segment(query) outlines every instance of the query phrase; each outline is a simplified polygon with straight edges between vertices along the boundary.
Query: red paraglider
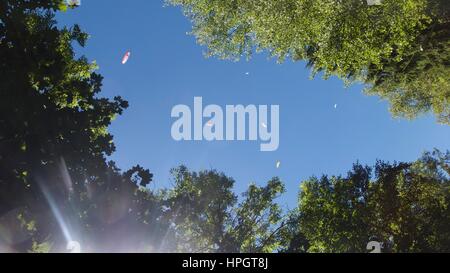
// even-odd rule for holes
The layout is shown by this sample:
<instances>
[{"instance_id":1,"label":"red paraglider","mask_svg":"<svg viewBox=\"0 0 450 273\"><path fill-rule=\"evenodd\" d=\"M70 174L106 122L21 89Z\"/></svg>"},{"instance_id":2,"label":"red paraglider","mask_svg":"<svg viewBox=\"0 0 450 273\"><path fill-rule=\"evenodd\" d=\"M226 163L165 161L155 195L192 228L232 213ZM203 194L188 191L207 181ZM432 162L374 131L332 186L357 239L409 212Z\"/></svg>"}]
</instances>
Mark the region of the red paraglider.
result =
<instances>
[{"instance_id":1,"label":"red paraglider","mask_svg":"<svg viewBox=\"0 0 450 273\"><path fill-rule=\"evenodd\" d=\"M126 64L128 61L131 55L131 53L129 50L124 56L122 60L122 64Z\"/></svg>"}]
</instances>

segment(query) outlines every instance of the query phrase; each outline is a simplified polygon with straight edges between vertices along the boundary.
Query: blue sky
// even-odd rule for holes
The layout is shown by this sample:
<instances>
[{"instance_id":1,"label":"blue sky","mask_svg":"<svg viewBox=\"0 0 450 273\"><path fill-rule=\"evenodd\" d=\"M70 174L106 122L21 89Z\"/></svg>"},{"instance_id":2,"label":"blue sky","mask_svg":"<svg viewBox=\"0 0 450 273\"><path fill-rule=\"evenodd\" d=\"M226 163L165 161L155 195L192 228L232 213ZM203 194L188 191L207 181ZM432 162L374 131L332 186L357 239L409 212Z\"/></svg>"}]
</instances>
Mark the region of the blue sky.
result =
<instances>
[{"instance_id":1,"label":"blue sky","mask_svg":"<svg viewBox=\"0 0 450 273\"><path fill-rule=\"evenodd\" d=\"M170 186L169 169L184 164L193 170L215 168L234 178L236 182L236 192L241 193L251 181L261 185L276 175L286 184L287 192L279 202L291 208L295 206L300 181L314 175L328 174L333 175L345 174L357 160L365 164L374 164L377 159L392 161L409 161L417 159L424 151L436 148L444 150L449 148L450 127L437 124L433 116L424 116L413 121L392 118L388 110L388 104L375 97L370 97L362 94L360 85L345 89L343 82L337 79L309 79L310 74L303 63L288 61L281 64L263 54L256 55L249 61L232 62L203 57L204 49L195 43L194 37L186 35L192 27L178 7L165 7L162 0L135 0L131 1L83 0L81 7L58 15L59 24L78 24L91 36L85 49L77 48L77 53L97 62L104 77L103 96L110 97L119 95L130 101L130 108L109 127L118 150L112 157L123 170L139 163L154 172L154 188ZM178 104L193 105L194 96L202 96L204 104L217 104L224 107L228 104L280 105L280 148L274 152L259 152L259 142L175 142L170 135L173 120L170 115L172 107ZM133 53L127 65L120 64L122 57L129 49ZM281 167L277 170L276 163L281 160Z\"/></svg>"}]
</instances>

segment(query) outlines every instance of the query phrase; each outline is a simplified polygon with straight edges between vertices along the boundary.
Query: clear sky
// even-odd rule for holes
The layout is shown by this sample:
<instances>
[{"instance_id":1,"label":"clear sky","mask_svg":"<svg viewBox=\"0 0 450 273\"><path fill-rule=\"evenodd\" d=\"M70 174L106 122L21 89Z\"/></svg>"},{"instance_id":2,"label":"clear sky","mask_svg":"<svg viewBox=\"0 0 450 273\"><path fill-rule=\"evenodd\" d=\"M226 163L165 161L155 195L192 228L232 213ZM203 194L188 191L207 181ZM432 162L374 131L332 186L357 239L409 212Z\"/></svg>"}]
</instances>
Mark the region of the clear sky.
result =
<instances>
[{"instance_id":1,"label":"clear sky","mask_svg":"<svg viewBox=\"0 0 450 273\"><path fill-rule=\"evenodd\" d=\"M433 116L425 116L413 121L392 118L388 110L388 104L375 97L363 95L361 86L345 88L343 82L335 78L327 80L309 78L310 73L303 63L289 61L281 64L263 54L256 55L249 61L233 62L204 57L203 53L205 49L196 44L194 37L187 35L191 28L190 23L178 7L165 7L162 0L134 0L130 1L82 0L81 7L58 15L58 21L62 24L78 23L91 36L85 49L77 48L77 53L97 62L104 77L103 96L112 97L119 95L128 100L131 106L122 116L115 120L110 130L114 136L117 151L112 157L123 170L138 164L150 169L154 175L153 189L170 185L169 169L184 164L195 171L214 168L236 179L236 192L241 193L251 181L261 185L276 175L286 184L287 192L280 202L291 208L295 206L300 181L314 175L330 174L334 175L345 174L356 161L372 165L378 159L390 161L409 161L417 159L424 151L436 148L443 150L450 148L450 127L437 124ZM204 104L217 104L223 107L228 104L280 105L280 148L274 152L259 152L259 142L176 142L171 138L171 127L174 120L170 115L172 107L178 104L193 105L194 96L202 96ZM121 64L122 57L129 49L132 54L126 66ZM276 161L281 161L280 169L276 168Z\"/></svg>"}]
</instances>

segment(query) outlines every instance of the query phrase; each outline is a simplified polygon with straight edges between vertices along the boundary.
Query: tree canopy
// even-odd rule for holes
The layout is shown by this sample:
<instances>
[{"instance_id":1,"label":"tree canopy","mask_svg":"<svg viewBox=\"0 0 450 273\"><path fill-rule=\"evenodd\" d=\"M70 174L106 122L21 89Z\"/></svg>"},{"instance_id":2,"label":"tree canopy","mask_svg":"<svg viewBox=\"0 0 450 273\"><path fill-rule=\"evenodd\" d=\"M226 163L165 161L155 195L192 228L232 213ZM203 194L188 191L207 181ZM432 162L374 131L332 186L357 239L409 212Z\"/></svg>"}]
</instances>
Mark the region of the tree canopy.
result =
<instances>
[{"instance_id":1,"label":"tree canopy","mask_svg":"<svg viewBox=\"0 0 450 273\"><path fill-rule=\"evenodd\" d=\"M7 238L19 242L23 241L25 250L30 243L37 245L48 239L49 234L57 228L56 220L49 221L52 207L57 205L61 210L71 212L71 207L88 207L87 186L91 184L104 191L110 190L107 184L108 177L121 175L112 162L108 163L106 159L115 149L112 135L108 133L107 128L113 119L129 106L120 96L110 100L98 96L101 89L102 76L94 72L96 68L95 63L89 63L85 57L75 59L72 43L76 42L84 47L87 37L77 24L69 28L57 29L53 14L63 6L64 1L33 1L13 0L1 2L0 8L0 106L0 215L13 210L19 210L19 224L28 228L20 238ZM146 169L135 169L137 175L142 177L141 185L149 183L152 177ZM77 213L75 217L83 219L86 215ZM123 181L128 178L126 173L122 177ZM50 238L56 242L62 238Z\"/></svg>"},{"instance_id":2,"label":"tree canopy","mask_svg":"<svg viewBox=\"0 0 450 273\"><path fill-rule=\"evenodd\" d=\"M450 3L445 0L383 0L381 5L370 5L364 0L337 1L333 0L257 0L253 1L239 0L226 1L216 0L166 0L171 4L181 6L194 25L192 32L196 37L199 44L207 46L207 55L236 60L242 57L249 57L256 51L267 51L281 62L288 58L296 61L303 60L312 68L313 76L321 72L325 78L335 75L343 79L348 83L361 82L367 86L366 93L380 97L389 101L392 114L412 119L421 113L432 111L442 123L450 124Z\"/></svg>"},{"instance_id":3,"label":"tree canopy","mask_svg":"<svg viewBox=\"0 0 450 273\"><path fill-rule=\"evenodd\" d=\"M450 242L450 153L432 152L413 163L394 163L378 162L374 168L356 164L346 177L313 177L302 183L297 208L291 211L282 210L278 199L285 191L284 184L276 177L263 184L251 184L240 197L234 190L234 180L219 171L213 170L194 172L182 165L172 171L173 186L165 189L151 190L153 176L148 169L138 165L122 172L108 157L115 151L112 135L108 131L109 124L129 106L120 96L111 100L101 97L102 76L95 72L96 66L85 57L75 58L73 42L85 46L88 35L77 26L58 28L54 19L56 10L67 8L61 0L7 0L0 3L0 252L65 252L68 240L77 240L85 252L337 252L366 252L366 243L373 239L384 243L384 250L395 252L449 252Z\"/></svg>"},{"instance_id":4,"label":"tree canopy","mask_svg":"<svg viewBox=\"0 0 450 273\"><path fill-rule=\"evenodd\" d=\"M356 163L346 177L336 176L331 177L325 176L318 178L314 177L302 183L299 198L297 230L296 236L300 235L306 238L307 246L306 250L310 252L365 252L367 243L372 240L383 243L383 252L450 252L450 178L450 152L445 154L435 151L431 153L425 153L421 159L411 163L398 163L390 164L379 160L373 169ZM291 245L294 250L305 245Z\"/></svg>"},{"instance_id":5,"label":"tree canopy","mask_svg":"<svg viewBox=\"0 0 450 273\"><path fill-rule=\"evenodd\" d=\"M184 252L217 252L234 253L271 252L277 249L279 245L276 235L277 227L282 219L282 212L279 206L274 200L284 192L284 186L279 179L275 178L270 181L264 186L250 185L247 191L242 194L242 200L238 202L238 198L233 190L234 180L217 171L189 172L186 167L182 166L173 170L174 186L163 194L173 228L168 231L173 239L171 249Z\"/></svg>"}]
</instances>

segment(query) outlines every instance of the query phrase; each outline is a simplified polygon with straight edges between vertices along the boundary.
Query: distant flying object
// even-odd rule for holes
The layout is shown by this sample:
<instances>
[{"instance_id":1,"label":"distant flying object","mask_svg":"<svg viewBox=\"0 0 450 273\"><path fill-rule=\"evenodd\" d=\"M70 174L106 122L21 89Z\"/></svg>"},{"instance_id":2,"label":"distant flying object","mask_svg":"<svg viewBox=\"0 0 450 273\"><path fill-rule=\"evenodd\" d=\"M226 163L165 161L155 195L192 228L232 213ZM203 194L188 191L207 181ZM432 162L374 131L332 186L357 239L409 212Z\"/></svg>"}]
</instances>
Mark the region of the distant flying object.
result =
<instances>
[{"instance_id":1,"label":"distant flying object","mask_svg":"<svg viewBox=\"0 0 450 273\"><path fill-rule=\"evenodd\" d=\"M250 72L246 72L245 75L248 75L246 76L250 75Z\"/></svg>"},{"instance_id":2,"label":"distant flying object","mask_svg":"<svg viewBox=\"0 0 450 273\"><path fill-rule=\"evenodd\" d=\"M282 162L278 161L276 163L276 168L279 169L281 165L281 163Z\"/></svg>"},{"instance_id":3,"label":"distant flying object","mask_svg":"<svg viewBox=\"0 0 450 273\"><path fill-rule=\"evenodd\" d=\"M126 64L128 61L131 55L131 53L129 50L124 56L122 60L122 64Z\"/></svg>"},{"instance_id":4,"label":"distant flying object","mask_svg":"<svg viewBox=\"0 0 450 273\"><path fill-rule=\"evenodd\" d=\"M263 121L261 124L262 127L267 128L267 126Z\"/></svg>"},{"instance_id":5,"label":"distant flying object","mask_svg":"<svg viewBox=\"0 0 450 273\"><path fill-rule=\"evenodd\" d=\"M336 110L338 106L338 104L335 104L334 107Z\"/></svg>"}]
</instances>

